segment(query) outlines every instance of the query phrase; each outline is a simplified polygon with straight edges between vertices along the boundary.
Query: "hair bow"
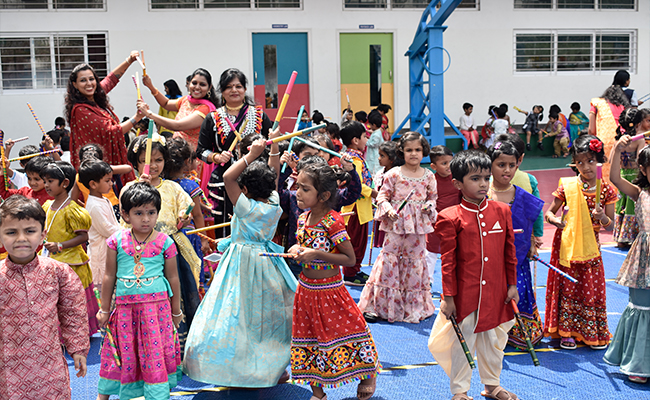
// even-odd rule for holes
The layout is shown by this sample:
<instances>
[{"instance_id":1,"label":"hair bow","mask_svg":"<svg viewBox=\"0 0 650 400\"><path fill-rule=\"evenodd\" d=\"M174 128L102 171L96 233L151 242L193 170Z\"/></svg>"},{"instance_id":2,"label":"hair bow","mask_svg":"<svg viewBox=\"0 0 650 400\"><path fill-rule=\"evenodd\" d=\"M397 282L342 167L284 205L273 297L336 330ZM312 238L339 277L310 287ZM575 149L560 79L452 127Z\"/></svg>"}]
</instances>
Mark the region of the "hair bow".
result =
<instances>
[{"instance_id":1,"label":"hair bow","mask_svg":"<svg viewBox=\"0 0 650 400\"><path fill-rule=\"evenodd\" d=\"M598 139L591 139L589 143L589 149L594 152L599 153L602 151L603 147L603 143Z\"/></svg>"},{"instance_id":2,"label":"hair bow","mask_svg":"<svg viewBox=\"0 0 650 400\"><path fill-rule=\"evenodd\" d=\"M166 146L166 138L155 131L152 135L152 142L157 142L161 144L162 146ZM135 142L133 148L133 153L138 153L139 147L142 142L142 144L146 143L146 139L141 142Z\"/></svg>"}]
</instances>

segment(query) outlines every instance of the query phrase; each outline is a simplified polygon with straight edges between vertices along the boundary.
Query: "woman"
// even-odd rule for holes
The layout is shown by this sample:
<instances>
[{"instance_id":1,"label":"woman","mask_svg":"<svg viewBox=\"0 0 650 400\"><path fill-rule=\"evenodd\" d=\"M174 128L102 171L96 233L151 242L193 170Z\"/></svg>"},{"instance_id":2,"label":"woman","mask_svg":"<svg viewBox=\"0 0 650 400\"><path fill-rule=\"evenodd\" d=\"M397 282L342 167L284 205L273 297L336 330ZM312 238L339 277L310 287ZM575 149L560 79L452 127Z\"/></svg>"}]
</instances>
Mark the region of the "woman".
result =
<instances>
[{"instance_id":1,"label":"woman","mask_svg":"<svg viewBox=\"0 0 650 400\"><path fill-rule=\"evenodd\" d=\"M175 80L171 79L164 82L165 97L171 100L175 100L180 98L183 96L181 91ZM175 119L178 112L166 110L164 107L160 106L159 108L158 115L170 119ZM160 126L159 131L160 134L170 135L171 136L174 132L164 127ZM164 133L167 132L167 134Z\"/></svg>"},{"instance_id":2,"label":"woman","mask_svg":"<svg viewBox=\"0 0 650 400\"><path fill-rule=\"evenodd\" d=\"M616 141L616 130L619 124L619 116L624 109L630 106L628 99L619 85L612 85L606 89L602 96L591 100L591 107L589 115L589 120L588 133L601 139L604 145L605 154L609 155L612 148ZM604 179L609 181L610 162L605 162L602 169Z\"/></svg>"},{"instance_id":3,"label":"woman","mask_svg":"<svg viewBox=\"0 0 650 400\"><path fill-rule=\"evenodd\" d=\"M632 107L637 107L643 104L645 102L638 100L636 92L634 89L629 88L630 82L631 82L630 75L626 70L618 70L615 75L612 85L620 86L626 96Z\"/></svg>"},{"instance_id":4,"label":"woman","mask_svg":"<svg viewBox=\"0 0 650 400\"><path fill-rule=\"evenodd\" d=\"M128 164L124 136L144 115L137 113L130 119L124 122L120 123L109 102L107 95L117 84L120 78L131 64L137 59L138 51L132 51L129 57L100 82L93 68L87 64L79 64L72 71L69 78L65 100L65 113L71 129L70 149L72 162L75 168L79 168L78 150L85 145L91 143L97 143L104 149L104 161L112 165ZM131 172L122 176L124 183L134 179L134 174Z\"/></svg>"},{"instance_id":5,"label":"woman","mask_svg":"<svg viewBox=\"0 0 650 400\"><path fill-rule=\"evenodd\" d=\"M203 68L198 68L192 73L189 88L190 95L176 99L170 99L158 91L153 84L149 75L143 76L142 80L144 85L150 89L151 93L162 108L169 111L178 111L174 119L164 117L151 112L148 105L143 101L138 101L138 109L158 125L175 132L175 136L179 136L187 140L193 150L196 150L201 125L206 115L214 111L219 104L212 82L211 74Z\"/></svg>"},{"instance_id":6,"label":"woman","mask_svg":"<svg viewBox=\"0 0 650 400\"><path fill-rule=\"evenodd\" d=\"M251 98L246 95L248 81L245 75L238 69L232 68L223 72L220 78L219 87L224 105L208 116L202 124L198 141L197 154L204 162L215 165L208 187L211 201L213 206L212 212L215 224L231 221L229 216L233 214L233 206L225 192L223 184L223 174L231 164L232 155L228 150L236 136L226 118L230 121L240 134L241 138L253 134L261 134L267 138L272 123L260 106L256 106ZM226 229L222 232L215 232L216 237L225 237L230 229Z\"/></svg>"}]
</instances>

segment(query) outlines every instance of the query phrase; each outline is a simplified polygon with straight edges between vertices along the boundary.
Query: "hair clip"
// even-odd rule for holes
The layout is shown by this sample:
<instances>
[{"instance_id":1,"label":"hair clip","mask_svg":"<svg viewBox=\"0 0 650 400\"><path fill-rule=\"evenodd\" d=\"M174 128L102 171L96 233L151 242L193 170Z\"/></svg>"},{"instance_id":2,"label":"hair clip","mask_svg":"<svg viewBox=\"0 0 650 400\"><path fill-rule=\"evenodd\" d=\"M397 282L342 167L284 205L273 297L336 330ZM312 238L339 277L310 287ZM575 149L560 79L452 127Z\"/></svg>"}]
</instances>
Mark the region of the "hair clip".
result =
<instances>
[{"instance_id":1,"label":"hair clip","mask_svg":"<svg viewBox=\"0 0 650 400\"><path fill-rule=\"evenodd\" d=\"M155 131L152 135L152 142L157 142L161 144L162 146L166 146L166 138L156 132Z\"/></svg>"},{"instance_id":2,"label":"hair clip","mask_svg":"<svg viewBox=\"0 0 650 400\"><path fill-rule=\"evenodd\" d=\"M591 139L589 143L589 149L594 152L599 153L602 151L603 147L603 143L598 139Z\"/></svg>"},{"instance_id":3,"label":"hair clip","mask_svg":"<svg viewBox=\"0 0 650 400\"><path fill-rule=\"evenodd\" d=\"M62 174L65 180L66 178L67 180L66 175L60 167L54 162L49 164L49 165L56 167Z\"/></svg>"},{"instance_id":4,"label":"hair clip","mask_svg":"<svg viewBox=\"0 0 650 400\"><path fill-rule=\"evenodd\" d=\"M498 150L501 147L502 143L503 142L497 142L494 146L494 150Z\"/></svg>"},{"instance_id":5,"label":"hair clip","mask_svg":"<svg viewBox=\"0 0 650 400\"><path fill-rule=\"evenodd\" d=\"M633 127L634 125L631 121L629 124L629 127Z\"/></svg>"}]
</instances>

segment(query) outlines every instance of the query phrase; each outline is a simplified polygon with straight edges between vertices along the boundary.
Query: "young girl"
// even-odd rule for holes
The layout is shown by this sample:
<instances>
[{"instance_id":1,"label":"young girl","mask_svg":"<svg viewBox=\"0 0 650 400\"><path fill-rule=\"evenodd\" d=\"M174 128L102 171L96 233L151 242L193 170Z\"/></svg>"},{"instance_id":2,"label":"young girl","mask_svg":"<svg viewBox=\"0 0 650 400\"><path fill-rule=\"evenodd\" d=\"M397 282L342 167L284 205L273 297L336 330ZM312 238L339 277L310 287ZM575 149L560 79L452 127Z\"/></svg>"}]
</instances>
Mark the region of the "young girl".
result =
<instances>
[{"instance_id":1,"label":"young girl","mask_svg":"<svg viewBox=\"0 0 650 400\"><path fill-rule=\"evenodd\" d=\"M573 102L570 107L572 111L569 117L569 126L571 141L572 142L576 140L582 130L588 126L589 120L585 114L581 110L580 112L581 107L578 102Z\"/></svg>"},{"instance_id":2,"label":"young girl","mask_svg":"<svg viewBox=\"0 0 650 400\"><path fill-rule=\"evenodd\" d=\"M618 243L618 247L625 248L629 247L636 237L639 228L635 218L635 201L631 199L622 192L620 198L616 203L615 216L615 223L613 236L613 240ZM621 176L628 181L632 181L638 176L639 170L637 162L637 156L645 144L645 140L639 140L635 141L626 141L627 146L619 152L620 160ZM627 108L620 114L619 119L620 125L617 129L617 134L616 139L618 140L624 135L634 136L637 132L637 128L650 113L649 109Z\"/></svg>"},{"instance_id":3,"label":"young girl","mask_svg":"<svg viewBox=\"0 0 650 400\"><path fill-rule=\"evenodd\" d=\"M108 400L111 395L118 395L122 398L168 399L171 390L182 377L180 366L181 356L177 333L174 327L178 327L183 315L181 310L180 289L176 260L177 251L173 241L169 236L155 229L157 218L163 201L155 188L146 183L133 183L121 193L122 217L132 227L113 234L107 241L107 260L101 298L102 309L97 314L97 319L107 332L102 346L100 376L98 386L99 400ZM115 290L115 309L111 311L111 299Z\"/></svg>"},{"instance_id":4,"label":"young girl","mask_svg":"<svg viewBox=\"0 0 650 400\"><path fill-rule=\"evenodd\" d=\"M330 137L326 134L320 134L320 133L313 136L313 138L317 141L320 146L328 149L332 151L337 151ZM318 155L324 159L328 164L332 166L336 165L341 166L340 157L335 157L328 153L323 151L319 151Z\"/></svg>"},{"instance_id":5,"label":"young girl","mask_svg":"<svg viewBox=\"0 0 650 400\"><path fill-rule=\"evenodd\" d=\"M162 204L155 227L159 231L171 237L174 241L178 250L177 261L180 284L181 309L185 315L178 329L182 355L184 344L196 310L200 302L198 291L201 261L198 257L186 235L179 231L178 226L179 222L183 222L184 226L188 221L185 212L192 201L189 195L175 182L161 177L169 157L169 151L166 145L166 139L154 132L152 142L151 162L149 174L143 174L145 162L146 144L147 136L141 136L135 139L128 148L127 158L137 169L140 175L140 180L149 183L158 190L162 199ZM128 221L122 220L122 226L128 229L130 225ZM127 184L125 189L136 182L132 181Z\"/></svg>"},{"instance_id":6,"label":"young girl","mask_svg":"<svg viewBox=\"0 0 650 400\"><path fill-rule=\"evenodd\" d=\"M544 202L518 186L514 186L511 182L515 172L520 154L513 144L509 141L498 141L487 151L492 161L492 180L488 194L490 199L502 202L510 206L514 229L523 229L522 233L515 233L515 243L517 258L517 287L519 295L518 307L521 313L521 319L534 345L542 339L542 322L536 305L535 290L531 275L531 270L528 257L532 254L537 254L536 242L531 240L533 232L533 226L543 207ZM516 323L509 332L508 344L521 349L526 349L525 334Z\"/></svg>"},{"instance_id":7,"label":"young girl","mask_svg":"<svg viewBox=\"0 0 650 400\"><path fill-rule=\"evenodd\" d=\"M392 141L384 141L379 147L379 164L382 168L373 176L373 184L375 189L379 191L383 183L383 179L386 173L395 167L398 167L404 164L404 161L398 156L397 143ZM373 240L372 247L383 247L385 232L379 229L380 224L376 223L373 223ZM368 263L372 263L371 258Z\"/></svg>"},{"instance_id":8,"label":"young girl","mask_svg":"<svg viewBox=\"0 0 650 400\"><path fill-rule=\"evenodd\" d=\"M46 215L45 230L46 234L42 254L58 261L68 264L78 275L84 287L87 307L89 333L90 337L97 332L99 327L95 315L99 309L94 292L93 278L89 263L89 258L82 246L88 241L88 232L92 222L89 213L75 202L71 200L70 193L76 177L76 171L70 163L59 161L49 164L41 170L40 176L44 180L46 192L55 200L47 200L43 205Z\"/></svg>"},{"instance_id":9,"label":"young girl","mask_svg":"<svg viewBox=\"0 0 650 400\"><path fill-rule=\"evenodd\" d=\"M269 165L257 160L266 147L266 139L262 138L254 142L249 153L242 157L225 172L223 176L226 191L234 206L231 238L221 241L218 249L224 253L213 282L198 310L188 337L184 367L185 373L193 379L203 382L232 387L246 387L255 388L276 386L283 375L287 381L288 375L285 370L290 361L291 313L296 287L296 281L283 258L259 256L261 252L282 253L285 249L271 241L282 212L276 190L279 161L277 144L272 144Z\"/></svg>"},{"instance_id":10,"label":"young girl","mask_svg":"<svg viewBox=\"0 0 650 400\"><path fill-rule=\"evenodd\" d=\"M637 221L640 226L640 231L630 249L615 281L620 285L629 287L629 302L619 321L611 344L604 356L604 361L613 365L620 366L620 371L626 375L630 381L638 383L646 383L650 374L650 354L647 350L648 346L648 333L650 329L650 261L647 255L650 248L649 234L650 198L648 175L650 171L650 147L645 147L638 153L639 175L632 183L621 177L620 168L621 153L630 145L630 136L623 136L619 140L611 155L612 163L610 175L613 184L625 195L631 200L636 202L635 212Z\"/></svg>"},{"instance_id":11,"label":"young girl","mask_svg":"<svg viewBox=\"0 0 650 400\"><path fill-rule=\"evenodd\" d=\"M428 143L420 133L409 132L401 137L398 148L398 154L403 157L405 163L402 167L392 169L384 175L383 184L377 198L378 206L374 221L381 222L380 229L386 233L383 246L360 297L359 307L367 319L373 322L378 318L386 319L390 322L399 321L417 323L433 314L435 309L430 292L429 277L426 261L426 234L433 232L433 224L436 218L436 202L437 196L436 181L431 171L420 166L423 156L428 156L430 148Z\"/></svg>"},{"instance_id":12,"label":"young girl","mask_svg":"<svg viewBox=\"0 0 650 400\"><path fill-rule=\"evenodd\" d=\"M554 200L546 214L546 221L557 227L552 247L550 263L578 280L575 284L549 269L547 284L544 335L561 339L560 346L566 349L575 349L577 339L597 350L606 348L610 340L607 319L604 269L599 247L598 233L602 227L608 230L613 230L614 208L617 197L617 190L603 179L601 183L600 201L597 205L595 200L597 164L606 162L603 145L599 138L592 135L580 135L571 148L573 163L572 168L578 172L578 177L561 178L557 189L553 194ZM558 210L563 209L565 205L569 207L565 218L555 215Z\"/></svg>"},{"instance_id":13,"label":"young girl","mask_svg":"<svg viewBox=\"0 0 650 400\"><path fill-rule=\"evenodd\" d=\"M298 243L288 250L303 267L294 301L291 353L291 364L292 378L297 382L310 384L313 392L312 400L327 399L322 388L334 388L355 380L361 380L357 390L357 398L368 400L375 392L376 378L380 365L372 335L361 313L343 284L339 266L353 266L357 260L346 231L343 219L338 212L331 210L337 201L337 175L332 168L324 164L317 163L305 167L299 172L297 199L300 209L310 209L299 217L297 235Z\"/></svg>"}]
</instances>

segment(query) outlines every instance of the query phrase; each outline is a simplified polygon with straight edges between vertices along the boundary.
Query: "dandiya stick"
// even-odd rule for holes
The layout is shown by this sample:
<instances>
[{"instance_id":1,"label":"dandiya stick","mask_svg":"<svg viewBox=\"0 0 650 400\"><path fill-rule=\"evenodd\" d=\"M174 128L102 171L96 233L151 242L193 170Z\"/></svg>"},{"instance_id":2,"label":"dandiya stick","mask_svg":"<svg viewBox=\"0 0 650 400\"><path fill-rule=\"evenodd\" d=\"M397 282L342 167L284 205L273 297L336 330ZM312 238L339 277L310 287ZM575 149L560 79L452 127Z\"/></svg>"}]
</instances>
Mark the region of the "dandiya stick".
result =
<instances>
[{"instance_id":1,"label":"dandiya stick","mask_svg":"<svg viewBox=\"0 0 650 400\"><path fill-rule=\"evenodd\" d=\"M650 131L646 131L646 132L641 133L634 136L629 139L632 141L639 140L647 137L650 133Z\"/></svg>"},{"instance_id":2,"label":"dandiya stick","mask_svg":"<svg viewBox=\"0 0 650 400\"><path fill-rule=\"evenodd\" d=\"M645 95L638 99L638 100L646 102L645 101L650 97L650 93L649 93Z\"/></svg>"},{"instance_id":3,"label":"dandiya stick","mask_svg":"<svg viewBox=\"0 0 650 400\"><path fill-rule=\"evenodd\" d=\"M185 211L183 215L183 218L189 216L193 209L195 205L194 203L190 203ZM181 229L183 225L182 221L180 221L177 225L177 229Z\"/></svg>"},{"instance_id":4,"label":"dandiya stick","mask_svg":"<svg viewBox=\"0 0 650 400\"><path fill-rule=\"evenodd\" d=\"M51 150L44 151L42 152L34 153L23 156L18 157L7 160L7 162L10 162L19 161L31 158L38 156L51 154L56 152L60 152L60 150L58 149L53 149Z\"/></svg>"},{"instance_id":5,"label":"dandiya stick","mask_svg":"<svg viewBox=\"0 0 650 400\"><path fill-rule=\"evenodd\" d=\"M296 140L298 140L304 143L309 146L329 154L336 157L343 158L343 155L339 153L322 146L321 146L306 139L305 138L297 137Z\"/></svg>"},{"instance_id":6,"label":"dandiya stick","mask_svg":"<svg viewBox=\"0 0 650 400\"><path fill-rule=\"evenodd\" d=\"M350 212L341 213L340 216L343 217L354 215L355 215L355 212L354 211L350 211Z\"/></svg>"},{"instance_id":7,"label":"dandiya stick","mask_svg":"<svg viewBox=\"0 0 650 400\"><path fill-rule=\"evenodd\" d=\"M296 137L294 137L290 139L289 145L287 150L290 154L291 153L294 141L295 141ZM284 173L288 164L285 162L282 167L281 169L281 173Z\"/></svg>"},{"instance_id":8,"label":"dandiya stick","mask_svg":"<svg viewBox=\"0 0 650 400\"><path fill-rule=\"evenodd\" d=\"M105 329L107 338L112 351L111 351L114 358L118 367L121 367L121 364L118 352L117 351L118 349L111 331L108 324L107 324Z\"/></svg>"},{"instance_id":9,"label":"dandiya stick","mask_svg":"<svg viewBox=\"0 0 650 400\"><path fill-rule=\"evenodd\" d=\"M151 158L152 148L152 139L154 127L154 123L153 119L149 119L149 124L146 142L145 164L143 170L143 174L149 175L150 169Z\"/></svg>"},{"instance_id":10,"label":"dandiya stick","mask_svg":"<svg viewBox=\"0 0 650 400\"><path fill-rule=\"evenodd\" d=\"M601 163L597 163L596 167L597 169L596 173L597 177L596 182L596 187L595 200L596 206L600 204L600 196L602 181L602 165Z\"/></svg>"},{"instance_id":11,"label":"dandiya stick","mask_svg":"<svg viewBox=\"0 0 650 400\"><path fill-rule=\"evenodd\" d=\"M412 189L406 197L401 203L398 208L396 212L398 214L406 205L408 201L413 194L415 190L416 189Z\"/></svg>"},{"instance_id":12,"label":"dandiya stick","mask_svg":"<svg viewBox=\"0 0 650 400\"><path fill-rule=\"evenodd\" d=\"M298 130L299 125L301 121L302 115L304 111L305 107L305 105L302 105L300 109L298 114L296 123L293 130L294 132Z\"/></svg>"},{"instance_id":13,"label":"dandiya stick","mask_svg":"<svg viewBox=\"0 0 650 400\"><path fill-rule=\"evenodd\" d=\"M346 86L345 90L348 107L348 111L351 107L351 106L348 90Z\"/></svg>"},{"instance_id":14,"label":"dandiya stick","mask_svg":"<svg viewBox=\"0 0 650 400\"><path fill-rule=\"evenodd\" d=\"M296 257L296 255L295 254L287 253L270 253L260 252L258 255L262 257L273 257L286 258L295 259Z\"/></svg>"},{"instance_id":15,"label":"dandiya stick","mask_svg":"<svg viewBox=\"0 0 650 400\"><path fill-rule=\"evenodd\" d=\"M273 143L277 143L281 141L290 139L294 137L300 136L306 133L309 133L313 131L317 130L326 126L326 124L324 123L318 125L303 129L303 130L290 133L286 133L285 135L281 136L271 139L267 140L266 145L270 145ZM251 146L247 147L250 151Z\"/></svg>"},{"instance_id":16,"label":"dandiya stick","mask_svg":"<svg viewBox=\"0 0 650 400\"><path fill-rule=\"evenodd\" d=\"M47 134L34 111L30 103L28 101L27 105L30 111L38 126L42 132L43 136L46 136Z\"/></svg>"},{"instance_id":17,"label":"dandiya stick","mask_svg":"<svg viewBox=\"0 0 650 400\"><path fill-rule=\"evenodd\" d=\"M525 341L527 346L527 350L531 356L532 359L535 366L539 366L540 363L537 357L531 341L529 333L522 321L520 313L517 305L514 299L511 299L511 303L517 322L519 325L521 330L524 334Z\"/></svg>"},{"instance_id":18,"label":"dandiya stick","mask_svg":"<svg viewBox=\"0 0 650 400\"><path fill-rule=\"evenodd\" d=\"M539 262L547 267L557 273L574 283L578 283L577 279L571 276L543 260L534 254L531 258L532 259Z\"/></svg>"},{"instance_id":19,"label":"dandiya stick","mask_svg":"<svg viewBox=\"0 0 650 400\"><path fill-rule=\"evenodd\" d=\"M4 131L0 130L0 155L2 171L4 182L5 190L9 190L9 185L6 167L6 163L4 145Z\"/></svg>"},{"instance_id":20,"label":"dandiya stick","mask_svg":"<svg viewBox=\"0 0 650 400\"><path fill-rule=\"evenodd\" d=\"M569 209L569 207L568 206L564 206L563 208L561 220L561 223L565 223L566 219Z\"/></svg>"},{"instance_id":21,"label":"dandiya stick","mask_svg":"<svg viewBox=\"0 0 650 400\"><path fill-rule=\"evenodd\" d=\"M136 71L135 75L132 75L132 78L137 92L137 96L139 100L142 100L140 88L138 81L138 74Z\"/></svg>"},{"instance_id":22,"label":"dandiya stick","mask_svg":"<svg viewBox=\"0 0 650 400\"><path fill-rule=\"evenodd\" d=\"M466 357L471 369L475 369L476 367L473 357L470 352L463 335L460 329L456 320L455 316L451 315L449 318L452 324L454 330L456 334L464 353L465 353Z\"/></svg>"},{"instance_id":23,"label":"dandiya stick","mask_svg":"<svg viewBox=\"0 0 650 400\"><path fill-rule=\"evenodd\" d=\"M212 243L216 243L219 241L217 240L212 238L204 234L200 233L195 233L201 238L206 239L210 242Z\"/></svg>"},{"instance_id":24,"label":"dandiya stick","mask_svg":"<svg viewBox=\"0 0 650 400\"><path fill-rule=\"evenodd\" d=\"M280 122L290 95L296 79L297 75L297 71L293 71L291 75L290 79L284 94L274 122L271 130L274 130L278 127Z\"/></svg>"},{"instance_id":25,"label":"dandiya stick","mask_svg":"<svg viewBox=\"0 0 650 400\"><path fill-rule=\"evenodd\" d=\"M248 121L247 119L245 120L240 128L240 131L238 132L228 117L225 118L228 122L232 130L235 135L235 137L228 150L231 154L237 144L242 139L241 134L245 129L247 125ZM221 166L225 165L225 163L221 163Z\"/></svg>"},{"instance_id":26,"label":"dandiya stick","mask_svg":"<svg viewBox=\"0 0 650 400\"><path fill-rule=\"evenodd\" d=\"M17 139L13 139L13 142L16 143L26 140L30 139L29 138L29 136L24 136L26 137L22 137Z\"/></svg>"},{"instance_id":27,"label":"dandiya stick","mask_svg":"<svg viewBox=\"0 0 650 400\"><path fill-rule=\"evenodd\" d=\"M232 224L229 222L225 222L227 223L223 223L219 224L196 229L192 230L186 232L186 234L195 234L201 232L217 229L229 226Z\"/></svg>"},{"instance_id":28,"label":"dandiya stick","mask_svg":"<svg viewBox=\"0 0 650 400\"><path fill-rule=\"evenodd\" d=\"M524 233L524 229L513 229L513 231L515 234L519 234Z\"/></svg>"},{"instance_id":29,"label":"dandiya stick","mask_svg":"<svg viewBox=\"0 0 650 400\"><path fill-rule=\"evenodd\" d=\"M522 110L516 106L513 106L513 108L517 111L524 113L525 111Z\"/></svg>"}]
</instances>

